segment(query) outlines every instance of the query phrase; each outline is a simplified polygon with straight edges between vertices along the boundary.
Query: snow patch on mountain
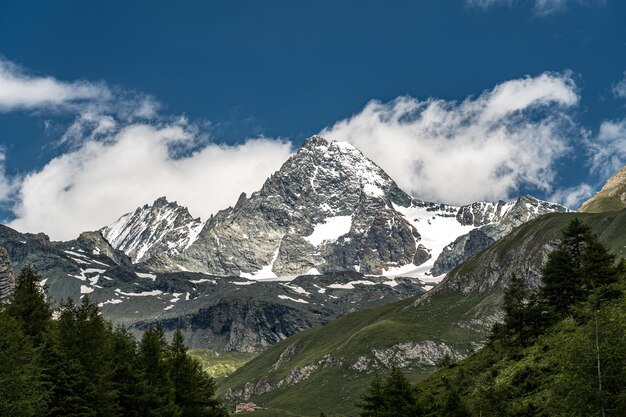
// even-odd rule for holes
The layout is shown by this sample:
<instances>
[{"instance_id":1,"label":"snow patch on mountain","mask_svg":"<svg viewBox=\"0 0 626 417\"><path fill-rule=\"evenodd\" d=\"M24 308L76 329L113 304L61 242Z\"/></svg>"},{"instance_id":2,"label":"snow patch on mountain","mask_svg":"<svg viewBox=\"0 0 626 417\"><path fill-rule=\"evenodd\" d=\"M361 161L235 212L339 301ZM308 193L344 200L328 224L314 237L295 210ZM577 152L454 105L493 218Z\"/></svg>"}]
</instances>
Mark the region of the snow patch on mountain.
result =
<instances>
[{"instance_id":1,"label":"snow patch on mountain","mask_svg":"<svg viewBox=\"0 0 626 417\"><path fill-rule=\"evenodd\" d=\"M340 237L350 232L352 221L352 216L336 216L327 218L322 222L315 225L312 234L303 238L313 245L318 246L324 242L331 242L335 241Z\"/></svg>"}]
</instances>

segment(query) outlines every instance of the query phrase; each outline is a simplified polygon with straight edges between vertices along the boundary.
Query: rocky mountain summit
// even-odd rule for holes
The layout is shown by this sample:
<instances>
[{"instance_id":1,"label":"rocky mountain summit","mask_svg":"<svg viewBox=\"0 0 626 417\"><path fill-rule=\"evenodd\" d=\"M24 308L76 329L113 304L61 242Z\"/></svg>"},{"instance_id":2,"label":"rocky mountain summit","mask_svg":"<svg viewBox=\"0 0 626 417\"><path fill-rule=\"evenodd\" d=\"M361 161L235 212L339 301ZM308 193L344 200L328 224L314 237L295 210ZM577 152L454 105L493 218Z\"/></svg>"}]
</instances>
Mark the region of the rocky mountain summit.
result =
<instances>
[{"instance_id":1,"label":"rocky mountain summit","mask_svg":"<svg viewBox=\"0 0 626 417\"><path fill-rule=\"evenodd\" d=\"M355 270L370 274L379 274L389 266L418 262L428 256L426 250L419 247L420 235L404 217L393 208L393 204L408 206L411 200L386 173L349 144L329 141L319 137L313 137L306 141L302 148L268 179L260 190L249 197L243 194L235 206L219 212L209 220L195 242L180 256L175 258L178 264L189 270L224 275L240 275L250 277L282 276L348 270Z\"/></svg>"},{"instance_id":2,"label":"rocky mountain summit","mask_svg":"<svg viewBox=\"0 0 626 417\"><path fill-rule=\"evenodd\" d=\"M607 181L600 191L596 193L593 197L583 203L579 210L579 211L584 212L594 213L610 211L617 211L626 208L626 166L624 166Z\"/></svg>"},{"instance_id":3,"label":"rocky mountain summit","mask_svg":"<svg viewBox=\"0 0 626 417\"><path fill-rule=\"evenodd\" d=\"M162 252L168 255L177 255L192 244L204 225L199 218L194 219L189 213L187 208L179 206L176 202L168 202L165 197L161 197L152 204L138 208L132 213L128 213L120 217L117 221L101 230L102 236L114 247L125 252L135 263L143 261L158 252Z\"/></svg>"},{"instance_id":4,"label":"rocky mountain summit","mask_svg":"<svg viewBox=\"0 0 626 417\"><path fill-rule=\"evenodd\" d=\"M191 271L224 276L233 275L249 278L271 278L344 271L355 271L370 275L409 276L436 282L444 274L460 262L498 239L523 222L551 211L566 211L564 207L523 196L516 202L476 203L460 207L417 200L401 190L383 170L348 143L331 141L314 136L252 195L242 194L234 206L218 212L203 225L183 208L162 198L120 218L115 224L102 229L103 236L115 247L155 271ZM481 232L469 233L479 227Z\"/></svg>"}]
</instances>

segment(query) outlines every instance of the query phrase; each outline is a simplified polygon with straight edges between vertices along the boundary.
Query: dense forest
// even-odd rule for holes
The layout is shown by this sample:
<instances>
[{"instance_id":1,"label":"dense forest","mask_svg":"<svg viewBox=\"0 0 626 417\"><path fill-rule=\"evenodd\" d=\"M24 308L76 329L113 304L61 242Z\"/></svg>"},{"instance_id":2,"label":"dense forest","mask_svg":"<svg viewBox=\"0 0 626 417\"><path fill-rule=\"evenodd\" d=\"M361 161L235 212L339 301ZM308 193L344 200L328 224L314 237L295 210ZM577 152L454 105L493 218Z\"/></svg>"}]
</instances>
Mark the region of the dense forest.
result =
<instances>
[{"instance_id":1,"label":"dense forest","mask_svg":"<svg viewBox=\"0 0 626 417\"><path fill-rule=\"evenodd\" d=\"M448 359L440 362L438 371L420 383L412 386L399 369L394 368L387 376L375 378L359 405L362 417L421 416L525 416L626 416L626 262L615 258L583 222L574 219L563 232L559 247L550 254L543 271L543 287L532 292L523 279L513 276L503 298L504 321L495 326L484 348L458 363Z\"/></svg>"},{"instance_id":2,"label":"dense forest","mask_svg":"<svg viewBox=\"0 0 626 417\"><path fill-rule=\"evenodd\" d=\"M145 332L139 344L125 328L114 328L100 316L98 307L85 296L79 306L69 299L53 312L40 285L40 278L34 270L26 266L17 278L16 287L10 302L0 307L0 416L65 416L95 417L104 416L217 417L229 415L222 402L214 397L215 383L187 353L182 334L177 331L171 343L167 342L161 329L154 327Z\"/></svg>"}]
</instances>

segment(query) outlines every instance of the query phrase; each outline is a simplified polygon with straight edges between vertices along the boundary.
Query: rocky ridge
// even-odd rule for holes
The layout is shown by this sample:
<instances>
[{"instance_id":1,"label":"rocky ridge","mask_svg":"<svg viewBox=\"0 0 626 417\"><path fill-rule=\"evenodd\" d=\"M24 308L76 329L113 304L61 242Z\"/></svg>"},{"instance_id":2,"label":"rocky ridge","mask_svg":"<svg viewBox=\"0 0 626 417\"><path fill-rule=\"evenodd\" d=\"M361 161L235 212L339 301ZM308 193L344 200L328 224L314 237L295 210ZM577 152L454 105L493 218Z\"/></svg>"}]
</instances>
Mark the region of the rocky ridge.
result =
<instances>
[{"instance_id":1,"label":"rocky ridge","mask_svg":"<svg viewBox=\"0 0 626 417\"><path fill-rule=\"evenodd\" d=\"M290 281L259 282L238 277L218 277L191 272L155 273L140 264L134 264L126 254L112 247L99 232L84 232L77 239L66 242L52 242L43 234L23 234L4 226L0 226L0 278L3 296L14 286L13 275L26 265L32 265L42 277L41 285L45 285L48 297L53 306L68 298L78 301L86 295L100 306L103 316L117 324L125 325L139 337L150 326L160 323L169 335L179 328L185 333L186 343L192 347L210 348L218 352L230 351L259 352L273 344L305 329L326 323L349 312L385 304L425 292L425 286L416 279L369 277L353 272L298 277ZM2 257L2 246L6 247L9 256Z\"/></svg>"},{"instance_id":2,"label":"rocky ridge","mask_svg":"<svg viewBox=\"0 0 626 417\"><path fill-rule=\"evenodd\" d=\"M472 224L478 227L466 234L458 237L454 242L444 248L433 266L432 275L439 276L445 274L464 261L482 250L494 242L509 234L515 228L529 221L549 213L562 213L570 211L565 207L557 204L539 200L531 196L524 196L513 202L506 203L502 201L495 204L483 203L477 203L460 208L456 218L461 222Z\"/></svg>"},{"instance_id":3,"label":"rocky ridge","mask_svg":"<svg viewBox=\"0 0 626 417\"><path fill-rule=\"evenodd\" d=\"M12 292L15 287L15 275L13 271L11 263L8 252L4 247L0 246L0 303L6 300L10 297Z\"/></svg>"},{"instance_id":4,"label":"rocky ridge","mask_svg":"<svg viewBox=\"0 0 626 417\"><path fill-rule=\"evenodd\" d=\"M113 245L135 259L144 261L145 267L160 272L185 270L223 276L236 275L248 278L270 278L343 271L355 271L370 275L405 276L418 277L430 283L436 282L457 264L507 233L514 227L530 219L552 211L565 211L564 207L523 196L516 202L476 203L460 207L417 200L404 193L385 172L350 144L313 137L306 141L302 148L268 179L260 190L249 196L242 194L235 205L212 216L202 227L186 210L162 198L122 217L118 222L103 229L103 234ZM172 206L180 216L175 239L170 238L170 232L153 232L151 228L161 227L162 208ZM183 236L186 230L194 230L186 241ZM469 233L479 227L480 232Z\"/></svg>"},{"instance_id":5,"label":"rocky ridge","mask_svg":"<svg viewBox=\"0 0 626 417\"><path fill-rule=\"evenodd\" d=\"M175 202L168 202L165 197L161 197L152 204L138 208L132 213L125 214L112 224L101 229L102 236L114 247L126 253L134 263L140 262L160 252L170 255L176 255L180 253L193 243L203 227L203 222L198 218L193 218L185 207L181 207Z\"/></svg>"}]
</instances>

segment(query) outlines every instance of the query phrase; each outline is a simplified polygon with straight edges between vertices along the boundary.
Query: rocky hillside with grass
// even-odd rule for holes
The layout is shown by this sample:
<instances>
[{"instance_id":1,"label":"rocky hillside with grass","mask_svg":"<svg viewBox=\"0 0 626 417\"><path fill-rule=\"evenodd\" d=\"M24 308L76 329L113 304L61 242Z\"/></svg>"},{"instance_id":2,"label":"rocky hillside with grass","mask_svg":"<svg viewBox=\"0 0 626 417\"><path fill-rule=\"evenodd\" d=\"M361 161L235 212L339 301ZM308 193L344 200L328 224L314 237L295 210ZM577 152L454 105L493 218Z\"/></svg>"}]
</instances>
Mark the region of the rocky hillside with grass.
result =
<instances>
[{"instance_id":1,"label":"rocky hillside with grass","mask_svg":"<svg viewBox=\"0 0 626 417\"><path fill-rule=\"evenodd\" d=\"M556 247L562 229L575 217L589 224L611 250L620 257L626 255L626 210L619 212L592 214L550 214L522 225L508 235L454 269L437 287L427 294L377 308L353 313L326 325L302 332L272 347L237 371L220 385L219 390L233 401L249 399L269 407L286 410L304 416L319 416L319 404L338 404L330 411L354 416L356 403L376 371L388 369L395 363L413 380L419 380L432 373L438 361L446 357L459 359L482 347L492 324L502 319L501 298L513 273L522 277L535 289L539 284L540 271L548 253Z\"/></svg>"},{"instance_id":2,"label":"rocky hillside with grass","mask_svg":"<svg viewBox=\"0 0 626 417\"><path fill-rule=\"evenodd\" d=\"M609 211L617 211L626 208L626 166L625 166L612 176L606 183L599 192L598 192L591 198L582 204L579 211L593 213Z\"/></svg>"}]
</instances>

